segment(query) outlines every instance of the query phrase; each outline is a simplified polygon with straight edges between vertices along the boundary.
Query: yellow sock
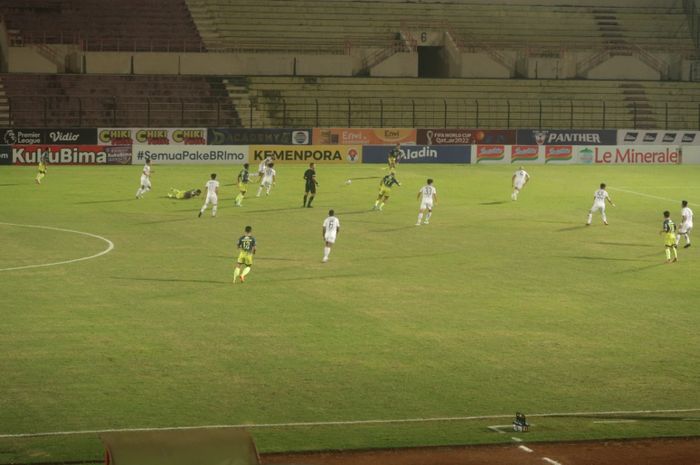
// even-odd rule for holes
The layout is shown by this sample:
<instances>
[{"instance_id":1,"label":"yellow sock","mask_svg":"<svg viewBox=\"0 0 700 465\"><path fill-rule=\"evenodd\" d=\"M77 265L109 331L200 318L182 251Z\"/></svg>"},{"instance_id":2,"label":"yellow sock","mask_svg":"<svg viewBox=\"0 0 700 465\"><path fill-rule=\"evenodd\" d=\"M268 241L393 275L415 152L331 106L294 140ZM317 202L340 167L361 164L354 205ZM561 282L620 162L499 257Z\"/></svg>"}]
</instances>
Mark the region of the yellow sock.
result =
<instances>
[{"instance_id":1,"label":"yellow sock","mask_svg":"<svg viewBox=\"0 0 700 465\"><path fill-rule=\"evenodd\" d=\"M244 277L250 272L251 268L252 267L245 267L242 272L241 275Z\"/></svg>"},{"instance_id":2,"label":"yellow sock","mask_svg":"<svg viewBox=\"0 0 700 465\"><path fill-rule=\"evenodd\" d=\"M676 247L672 247L673 251L674 258L676 258L677 260L678 254L677 249Z\"/></svg>"},{"instance_id":3,"label":"yellow sock","mask_svg":"<svg viewBox=\"0 0 700 465\"><path fill-rule=\"evenodd\" d=\"M668 261L669 260L671 259L671 251L669 247L668 246L665 250L666 256Z\"/></svg>"},{"instance_id":4,"label":"yellow sock","mask_svg":"<svg viewBox=\"0 0 700 465\"><path fill-rule=\"evenodd\" d=\"M240 268L236 267L234 271L234 283L240 274Z\"/></svg>"}]
</instances>

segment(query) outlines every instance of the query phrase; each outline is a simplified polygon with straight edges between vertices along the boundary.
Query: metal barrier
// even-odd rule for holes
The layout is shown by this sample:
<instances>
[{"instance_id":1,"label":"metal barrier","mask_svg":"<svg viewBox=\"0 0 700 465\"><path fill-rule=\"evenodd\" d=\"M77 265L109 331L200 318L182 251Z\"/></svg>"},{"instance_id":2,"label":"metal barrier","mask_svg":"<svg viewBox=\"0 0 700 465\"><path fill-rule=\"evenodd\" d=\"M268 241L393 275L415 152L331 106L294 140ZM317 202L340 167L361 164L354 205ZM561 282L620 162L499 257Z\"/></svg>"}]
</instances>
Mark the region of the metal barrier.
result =
<instances>
[{"instance_id":1,"label":"metal barrier","mask_svg":"<svg viewBox=\"0 0 700 465\"><path fill-rule=\"evenodd\" d=\"M293 127L444 127L590 129L602 128L679 129L700 130L700 102L672 102L643 104L594 100L540 100L486 99L476 100L425 98L406 99L390 98L263 99L237 101L238 107L230 100L217 98L199 99L118 98L36 97L9 97L11 118L15 125L29 127L166 126Z\"/></svg>"}]
</instances>

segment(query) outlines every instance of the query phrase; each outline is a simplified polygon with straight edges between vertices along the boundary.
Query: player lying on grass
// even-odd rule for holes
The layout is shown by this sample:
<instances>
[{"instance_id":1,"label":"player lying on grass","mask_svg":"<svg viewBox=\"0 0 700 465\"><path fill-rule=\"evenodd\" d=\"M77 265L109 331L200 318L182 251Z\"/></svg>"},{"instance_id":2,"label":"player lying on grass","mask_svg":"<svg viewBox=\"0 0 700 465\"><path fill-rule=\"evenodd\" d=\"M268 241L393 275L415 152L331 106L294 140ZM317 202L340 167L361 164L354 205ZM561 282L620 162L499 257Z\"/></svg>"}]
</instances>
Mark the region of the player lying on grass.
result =
<instances>
[{"instance_id":1,"label":"player lying on grass","mask_svg":"<svg viewBox=\"0 0 700 465\"><path fill-rule=\"evenodd\" d=\"M169 198L178 199L189 199L201 195L201 189L179 190L171 187L167 195Z\"/></svg>"},{"instance_id":2,"label":"player lying on grass","mask_svg":"<svg viewBox=\"0 0 700 465\"><path fill-rule=\"evenodd\" d=\"M210 203L212 204L212 217L216 216L218 205L218 195L219 183L216 179L217 176L215 172L210 175L210 178L205 185L205 187L207 194L204 205L202 207L199 212L198 217L201 217L204 212L207 208Z\"/></svg>"},{"instance_id":3,"label":"player lying on grass","mask_svg":"<svg viewBox=\"0 0 700 465\"><path fill-rule=\"evenodd\" d=\"M615 206L606 190L606 184L601 182L600 187L594 194L594 203L589 211L586 225L588 226L591 224L593 213L599 210L601 211L601 215L603 222L607 227L608 223L605 211L606 207L605 202L609 202L611 206Z\"/></svg>"},{"instance_id":4,"label":"player lying on grass","mask_svg":"<svg viewBox=\"0 0 700 465\"><path fill-rule=\"evenodd\" d=\"M682 201L681 219L681 224L678 229L678 233L676 236L676 246L678 246L682 235L686 241L684 248L689 248L691 244L690 236L689 235L693 227L693 211L688 206L688 202L685 200Z\"/></svg>"},{"instance_id":5,"label":"player lying on grass","mask_svg":"<svg viewBox=\"0 0 700 465\"><path fill-rule=\"evenodd\" d=\"M664 241L666 257L666 263L676 262L678 258L676 240L676 226L670 217L670 211L664 211L663 213L664 219L661 232L660 232L664 237Z\"/></svg>"},{"instance_id":6,"label":"player lying on grass","mask_svg":"<svg viewBox=\"0 0 700 465\"><path fill-rule=\"evenodd\" d=\"M384 176L380 182L380 187L378 196L372 209L382 211L385 203L387 202L390 195L392 186L395 185L402 186L395 177L395 172L391 171L388 175Z\"/></svg>"},{"instance_id":7,"label":"player lying on grass","mask_svg":"<svg viewBox=\"0 0 700 465\"><path fill-rule=\"evenodd\" d=\"M252 226L246 226L244 235L239 238L237 245L239 252L237 263L234 273L233 283L235 284L236 280L240 278L241 283L245 282L246 277L250 271L253 263L253 256L256 252L256 241L252 234Z\"/></svg>"}]
</instances>

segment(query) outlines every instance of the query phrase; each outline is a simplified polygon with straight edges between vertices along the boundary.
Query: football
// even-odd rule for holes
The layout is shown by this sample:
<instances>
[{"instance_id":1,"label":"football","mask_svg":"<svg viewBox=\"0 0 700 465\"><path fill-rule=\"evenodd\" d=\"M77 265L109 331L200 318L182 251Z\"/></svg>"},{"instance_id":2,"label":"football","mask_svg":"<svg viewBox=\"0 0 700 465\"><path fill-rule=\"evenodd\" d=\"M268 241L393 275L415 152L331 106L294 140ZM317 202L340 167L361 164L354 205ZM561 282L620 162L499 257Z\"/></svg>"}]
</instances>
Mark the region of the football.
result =
<instances>
[{"instance_id":1,"label":"football","mask_svg":"<svg viewBox=\"0 0 700 465\"><path fill-rule=\"evenodd\" d=\"M349 178L346 182L346 184L351 184L352 182L351 178L350 180Z\"/></svg>"}]
</instances>

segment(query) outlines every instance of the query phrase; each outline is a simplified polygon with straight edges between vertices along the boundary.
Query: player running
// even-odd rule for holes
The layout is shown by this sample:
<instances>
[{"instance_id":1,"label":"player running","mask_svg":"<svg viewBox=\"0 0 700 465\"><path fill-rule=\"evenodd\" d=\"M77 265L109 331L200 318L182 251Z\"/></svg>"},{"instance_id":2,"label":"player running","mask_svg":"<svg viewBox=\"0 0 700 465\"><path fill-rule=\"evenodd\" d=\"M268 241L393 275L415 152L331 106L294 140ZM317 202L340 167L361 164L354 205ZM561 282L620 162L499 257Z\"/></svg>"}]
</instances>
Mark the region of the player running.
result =
<instances>
[{"instance_id":1,"label":"player running","mask_svg":"<svg viewBox=\"0 0 700 465\"><path fill-rule=\"evenodd\" d=\"M372 209L382 211L385 203L387 202L390 195L392 186L395 185L402 186L395 177L395 172L391 171L388 175L384 176L380 182L379 194Z\"/></svg>"},{"instance_id":2,"label":"player running","mask_svg":"<svg viewBox=\"0 0 700 465\"><path fill-rule=\"evenodd\" d=\"M516 201L519 193L529 181L531 176L527 173L524 169L521 165L516 172L512 175L512 181L513 191L510 198L514 201Z\"/></svg>"},{"instance_id":3,"label":"player running","mask_svg":"<svg viewBox=\"0 0 700 465\"><path fill-rule=\"evenodd\" d=\"M325 242L323 261L324 263L328 261L331 250L331 248L335 242L340 230L340 224L338 218L334 216L334 210L332 209L328 212L328 216L323 223L323 230L322 234Z\"/></svg>"},{"instance_id":4,"label":"player running","mask_svg":"<svg viewBox=\"0 0 700 465\"><path fill-rule=\"evenodd\" d=\"M184 199L188 199L196 197L201 195L201 189L193 189L185 191L176 189L174 188L170 188L168 195L169 198L177 199L179 200Z\"/></svg>"},{"instance_id":5,"label":"player running","mask_svg":"<svg viewBox=\"0 0 700 465\"><path fill-rule=\"evenodd\" d=\"M145 193L151 190L151 182L150 177L153 172L151 169L151 162L150 158L147 158L144 165L140 181L140 187L137 191L136 196L137 199L142 199Z\"/></svg>"},{"instance_id":6,"label":"player running","mask_svg":"<svg viewBox=\"0 0 700 465\"><path fill-rule=\"evenodd\" d=\"M664 235L664 241L666 257L666 262L669 263L678 261L676 238L676 226L670 217L670 211L663 211L664 220L662 226L661 234ZM671 258L671 254L673 254L673 259Z\"/></svg>"},{"instance_id":7,"label":"player running","mask_svg":"<svg viewBox=\"0 0 700 465\"><path fill-rule=\"evenodd\" d=\"M593 213L599 210L601 211L601 216L604 224L607 226L608 224L605 211L606 207L605 202L609 202L611 206L615 206L606 190L606 186L605 182L600 184L600 189L594 193L594 201L593 205L589 211L588 217L586 225L588 226L591 224L592 218Z\"/></svg>"},{"instance_id":8,"label":"player running","mask_svg":"<svg viewBox=\"0 0 700 465\"><path fill-rule=\"evenodd\" d=\"M689 248L691 245L691 241L689 235L693 227L693 211L688 207L688 203L686 200L682 200L681 220L681 224L678 229L678 233L676 236L676 246L678 246L682 235L686 239L686 243L683 248Z\"/></svg>"},{"instance_id":9,"label":"player running","mask_svg":"<svg viewBox=\"0 0 700 465\"><path fill-rule=\"evenodd\" d=\"M211 173L210 178L205 185L205 187L207 194L204 205L202 207L199 212L198 217L201 217L204 212L207 208L210 203L212 204L212 217L216 216L218 205L218 199L219 181L216 180L216 173Z\"/></svg>"},{"instance_id":10,"label":"player running","mask_svg":"<svg viewBox=\"0 0 700 465\"><path fill-rule=\"evenodd\" d=\"M397 143L393 149L389 152L387 161L389 170L393 171L397 168L398 160L402 152L400 147L400 143Z\"/></svg>"},{"instance_id":11,"label":"player running","mask_svg":"<svg viewBox=\"0 0 700 465\"><path fill-rule=\"evenodd\" d=\"M274 161L272 157L268 156L259 164L258 171L258 176L263 177L265 169L268 165Z\"/></svg>"},{"instance_id":12,"label":"player running","mask_svg":"<svg viewBox=\"0 0 700 465\"><path fill-rule=\"evenodd\" d=\"M310 163L309 168L305 172L303 176L305 181L305 192L302 209L303 207L311 208L313 206L311 204L315 196L318 183L316 179L315 165L314 163Z\"/></svg>"},{"instance_id":13,"label":"player running","mask_svg":"<svg viewBox=\"0 0 700 465\"><path fill-rule=\"evenodd\" d=\"M48 157L47 152L41 155L38 165L37 170L37 174L35 178L35 182L40 185L43 179L46 175L47 169Z\"/></svg>"},{"instance_id":14,"label":"player running","mask_svg":"<svg viewBox=\"0 0 700 465\"><path fill-rule=\"evenodd\" d=\"M250 179L249 164L245 163L243 166L243 168L238 175L237 181L239 190L239 193L235 199L235 204L238 208L242 206L242 202L247 192L247 186Z\"/></svg>"},{"instance_id":15,"label":"player running","mask_svg":"<svg viewBox=\"0 0 700 465\"><path fill-rule=\"evenodd\" d=\"M256 240L251 234L252 230L252 226L246 226L244 235L239 238L237 245L239 252L236 269L235 268L233 283L235 284L237 279L240 278L241 283L245 282L246 276L250 272L253 262L253 256L256 252Z\"/></svg>"},{"instance_id":16,"label":"player running","mask_svg":"<svg viewBox=\"0 0 700 465\"><path fill-rule=\"evenodd\" d=\"M421 200L417 221L416 226L420 226L425 211L427 210L423 224L428 225L432 212L433 206L437 204L437 193L436 189L433 185L433 179L427 179L427 184L420 189L418 193L417 199Z\"/></svg>"},{"instance_id":17,"label":"player running","mask_svg":"<svg viewBox=\"0 0 700 465\"><path fill-rule=\"evenodd\" d=\"M276 181L276 170L272 167L274 167L274 163L270 162L264 169L262 173L262 178L256 197L260 197L264 187L266 190L266 195L269 195L272 187Z\"/></svg>"}]
</instances>

